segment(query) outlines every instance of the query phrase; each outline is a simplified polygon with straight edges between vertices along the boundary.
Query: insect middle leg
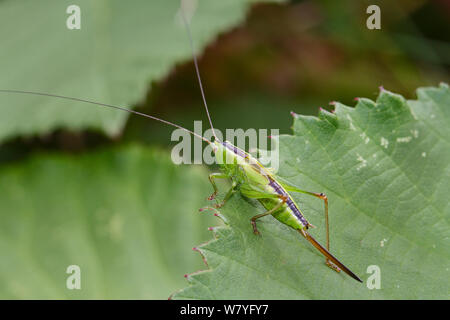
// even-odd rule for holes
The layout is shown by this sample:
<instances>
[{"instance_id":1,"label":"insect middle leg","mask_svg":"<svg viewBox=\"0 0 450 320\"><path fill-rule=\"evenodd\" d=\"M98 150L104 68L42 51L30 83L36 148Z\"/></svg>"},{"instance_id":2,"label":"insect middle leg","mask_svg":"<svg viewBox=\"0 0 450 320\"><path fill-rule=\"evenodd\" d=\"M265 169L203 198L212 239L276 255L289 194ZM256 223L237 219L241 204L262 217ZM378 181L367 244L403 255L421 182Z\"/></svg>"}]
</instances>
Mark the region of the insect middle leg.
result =
<instances>
[{"instance_id":1,"label":"insect middle leg","mask_svg":"<svg viewBox=\"0 0 450 320\"><path fill-rule=\"evenodd\" d=\"M253 231L255 235L259 235L260 233L257 228L256 224L256 220L263 217L267 215L270 215L274 213L279 209L280 209L283 204L287 201L287 198L282 196L280 196L280 199L283 200L276 205L276 206L269 210L261 214L256 215L251 218L251 222L253 229Z\"/></svg>"}]
</instances>

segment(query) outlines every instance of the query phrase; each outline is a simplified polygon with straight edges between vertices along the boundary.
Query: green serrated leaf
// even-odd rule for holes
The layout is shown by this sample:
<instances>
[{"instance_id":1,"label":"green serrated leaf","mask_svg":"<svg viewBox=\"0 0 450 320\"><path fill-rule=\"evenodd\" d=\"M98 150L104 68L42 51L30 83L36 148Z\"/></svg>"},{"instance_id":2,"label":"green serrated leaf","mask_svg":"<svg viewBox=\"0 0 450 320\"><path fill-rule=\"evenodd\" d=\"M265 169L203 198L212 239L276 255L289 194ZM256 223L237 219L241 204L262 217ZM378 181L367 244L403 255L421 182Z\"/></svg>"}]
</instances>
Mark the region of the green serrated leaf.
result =
<instances>
[{"instance_id":1,"label":"green serrated leaf","mask_svg":"<svg viewBox=\"0 0 450 320\"><path fill-rule=\"evenodd\" d=\"M166 153L135 146L130 147L113 148L94 153L77 156L45 155L36 156L24 163L2 168L0 174L0 299L167 299L171 293L183 285L185 272L198 270L203 264L191 247L210 237L207 227L215 221L197 212L209 191L206 170L173 165ZM67 275L66 270L69 265L78 265L81 269L81 290L69 290L66 286Z\"/></svg>"},{"instance_id":2,"label":"green serrated leaf","mask_svg":"<svg viewBox=\"0 0 450 320\"><path fill-rule=\"evenodd\" d=\"M263 218L259 225L262 237L253 236L249 218L263 210L259 204L236 197L221 210L230 225L216 229L216 238L199 248L209 265L209 269L192 275L188 278L190 285L173 296L180 299L449 299L450 281L449 211L450 145L448 124L450 120L450 89L443 83L439 88L423 88L418 90L418 100L408 101L400 96L382 89L375 102L367 99L359 99L355 109L337 103L334 116L323 111L319 117L298 116L294 122L294 135L280 136L280 176L307 190L327 193L330 202L331 252L365 281L362 285L346 275L337 273L327 267L322 256L295 231L286 227L271 217ZM310 232L324 243L324 220L321 200L303 195L293 194L310 222L319 227ZM369 266L379 266L381 289L371 288L373 279Z\"/></svg>"},{"instance_id":3,"label":"green serrated leaf","mask_svg":"<svg viewBox=\"0 0 450 320\"><path fill-rule=\"evenodd\" d=\"M137 103L144 98L150 82L163 77L176 62L191 58L191 50L186 32L177 12L180 4L180 0L162 1L134 0L132 4L118 0L105 1L73 0L45 0L37 1L15 0L0 2L0 12L2 48L0 59L0 89L39 91L82 98L127 107ZM20 96L2 93L0 97L0 141L21 135L45 134L59 128L75 130L90 128L101 130L112 136L119 134L129 114L122 112L113 112L103 108L46 97ZM244 17L246 10L254 0L202 1L186 1L186 16L193 15L191 27L197 53L219 33L240 22ZM66 11L69 5L78 5L81 10L81 30L70 30L65 26L69 15Z\"/></svg>"}]
</instances>

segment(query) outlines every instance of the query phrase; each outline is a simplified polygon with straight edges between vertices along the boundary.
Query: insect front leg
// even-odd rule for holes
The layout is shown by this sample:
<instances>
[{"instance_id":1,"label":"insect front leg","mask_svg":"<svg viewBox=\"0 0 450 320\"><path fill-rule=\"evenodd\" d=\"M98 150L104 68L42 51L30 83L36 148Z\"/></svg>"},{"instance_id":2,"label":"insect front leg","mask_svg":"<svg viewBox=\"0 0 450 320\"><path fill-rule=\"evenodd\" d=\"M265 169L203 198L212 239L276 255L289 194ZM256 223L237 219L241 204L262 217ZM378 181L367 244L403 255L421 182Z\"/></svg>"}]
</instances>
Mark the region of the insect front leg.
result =
<instances>
[{"instance_id":1,"label":"insect front leg","mask_svg":"<svg viewBox=\"0 0 450 320\"><path fill-rule=\"evenodd\" d=\"M236 191L236 189L237 183L234 181L233 180L231 188L229 189L221 203L214 205L215 208L220 208L225 205L225 204L231 197Z\"/></svg>"},{"instance_id":2,"label":"insect front leg","mask_svg":"<svg viewBox=\"0 0 450 320\"><path fill-rule=\"evenodd\" d=\"M211 184L212 184L214 192L206 199L210 200L214 200L217 195L218 191L217 184L216 186L215 179L224 179L228 178L228 176L224 174L220 173L213 173L209 175L209 178Z\"/></svg>"}]
</instances>

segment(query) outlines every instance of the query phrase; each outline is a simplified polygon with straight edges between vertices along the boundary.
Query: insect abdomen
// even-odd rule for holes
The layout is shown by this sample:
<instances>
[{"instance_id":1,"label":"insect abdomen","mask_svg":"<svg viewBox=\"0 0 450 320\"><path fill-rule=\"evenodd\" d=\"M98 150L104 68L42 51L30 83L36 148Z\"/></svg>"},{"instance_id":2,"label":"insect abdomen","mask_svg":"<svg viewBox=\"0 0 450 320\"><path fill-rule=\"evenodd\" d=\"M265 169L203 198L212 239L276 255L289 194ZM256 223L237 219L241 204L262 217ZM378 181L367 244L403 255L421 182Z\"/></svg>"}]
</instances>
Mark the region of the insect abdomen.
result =
<instances>
[{"instance_id":1,"label":"insect abdomen","mask_svg":"<svg viewBox=\"0 0 450 320\"><path fill-rule=\"evenodd\" d=\"M307 228L309 224L308 222L302 214L295 203L287 192L274 180L270 179L269 185L275 193L280 195L286 197L287 199L282 211L281 210L274 215L275 218L279 220L279 221L292 227L295 229L300 229ZM276 201L281 201L280 199Z\"/></svg>"}]
</instances>

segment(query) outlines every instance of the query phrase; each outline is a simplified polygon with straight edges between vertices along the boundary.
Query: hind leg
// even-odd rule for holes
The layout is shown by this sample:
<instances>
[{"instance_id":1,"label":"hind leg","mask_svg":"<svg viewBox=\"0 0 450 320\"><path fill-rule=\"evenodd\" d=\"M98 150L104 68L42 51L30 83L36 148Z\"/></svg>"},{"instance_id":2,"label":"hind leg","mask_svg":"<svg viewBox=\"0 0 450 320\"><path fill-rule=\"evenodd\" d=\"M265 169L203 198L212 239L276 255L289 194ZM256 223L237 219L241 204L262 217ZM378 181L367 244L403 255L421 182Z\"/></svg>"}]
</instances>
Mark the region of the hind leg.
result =
<instances>
[{"instance_id":1,"label":"hind leg","mask_svg":"<svg viewBox=\"0 0 450 320\"><path fill-rule=\"evenodd\" d=\"M327 196L323 193L318 193L306 191L293 186L285 186L287 190L302 193L313 196L317 198L322 199L324 202L324 212L325 220L326 242L326 248L329 252L330 250L329 229L328 207L328 200ZM340 272L340 268L333 264L327 257L325 261L326 265L337 272ZM312 225L309 226L313 227Z\"/></svg>"}]
</instances>

